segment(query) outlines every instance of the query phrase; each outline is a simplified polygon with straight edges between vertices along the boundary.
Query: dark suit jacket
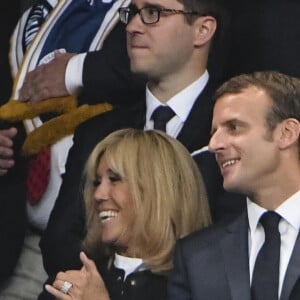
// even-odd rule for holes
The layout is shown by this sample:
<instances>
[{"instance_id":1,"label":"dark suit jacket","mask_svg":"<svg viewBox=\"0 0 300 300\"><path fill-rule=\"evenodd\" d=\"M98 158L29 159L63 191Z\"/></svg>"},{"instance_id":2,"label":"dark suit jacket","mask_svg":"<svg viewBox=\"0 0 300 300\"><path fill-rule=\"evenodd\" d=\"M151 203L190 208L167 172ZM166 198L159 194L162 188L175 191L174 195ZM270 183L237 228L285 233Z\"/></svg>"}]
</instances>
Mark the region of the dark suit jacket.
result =
<instances>
[{"instance_id":1,"label":"dark suit jacket","mask_svg":"<svg viewBox=\"0 0 300 300\"><path fill-rule=\"evenodd\" d=\"M2 267L0 269L0 290L2 284L12 273L16 264L21 251L25 234L27 221L26 214L25 199L20 196L25 197L26 193L25 177L26 173L27 160L17 155L15 162L15 167L10 170L6 175L0 177L0 240L2 241L2 245L0 248L0 263ZM18 126L18 130L20 131L20 135L14 139L14 148L16 152L20 151L21 146L23 141L22 136L25 134L23 126ZM1 124L3 129L5 124Z\"/></svg>"},{"instance_id":2,"label":"dark suit jacket","mask_svg":"<svg viewBox=\"0 0 300 300\"><path fill-rule=\"evenodd\" d=\"M1 39L0 48L0 105L6 102L11 94L12 82L10 71L9 61L8 57L9 49L9 43L10 37L16 24L17 24L18 18L20 14L20 0L13 0L10 5L6 5L6 3L2 2L0 4L0 35Z\"/></svg>"},{"instance_id":3,"label":"dark suit jacket","mask_svg":"<svg viewBox=\"0 0 300 300\"><path fill-rule=\"evenodd\" d=\"M95 258L91 257L94 261L108 291L111 300L167 300L167 276L159 274L155 274L148 270L134 272L128 275L124 281L125 274L124 270L116 268L112 262L108 263L107 259L104 258L99 260L99 257ZM39 297L38 299L49 300L55 299L52 295L44 291ZM50 279L49 281L50 285L52 282Z\"/></svg>"},{"instance_id":4,"label":"dark suit jacket","mask_svg":"<svg viewBox=\"0 0 300 300\"><path fill-rule=\"evenodd\" d=\"M54 208L51 214L47 229L43 236L40 244L43 254L45 269L50 276L55 275L58 271L67 269L78 268L82 265L79 260L79 252L81 248L80 242L83 238L85 233L85 225L83 203L82 204L80 182L84 165L91 151L97 143L107 135L115 130L128 127L139 128L143 129L145 122L145 116L146 112L145 101L129 110L119 110L113 111L101 116L96 117L88 121L78 128L74 137L74 144L70 151L62 186ZM213 104L211 97L214 88L209 84L197 99L182 129L177 138L185 145L190 152L207 145L210 136L211 120Z\"/></svg>"},{"instance_id":5,"label":"dark suit jacket","mask_svg":"<svg viewBox=\"0 0 300 300\"><path fill-rule=\"evenodd\" d=\"M225 300L251 300L250 293L250 286L248 250L248 220L246 212L244 212L232 220L224 222L193 234L179 241L176 247L175 256L175 266L170 278L168 290L170 300L184 300L188 299L193 300L205 299L214 300L220 299ZM286 274L280 300L288 300L294 286L300 275L300 258L299 256L300 244L299 234ZM293 292L296 297L296 288Z\"/></svg>"}]
</instances>

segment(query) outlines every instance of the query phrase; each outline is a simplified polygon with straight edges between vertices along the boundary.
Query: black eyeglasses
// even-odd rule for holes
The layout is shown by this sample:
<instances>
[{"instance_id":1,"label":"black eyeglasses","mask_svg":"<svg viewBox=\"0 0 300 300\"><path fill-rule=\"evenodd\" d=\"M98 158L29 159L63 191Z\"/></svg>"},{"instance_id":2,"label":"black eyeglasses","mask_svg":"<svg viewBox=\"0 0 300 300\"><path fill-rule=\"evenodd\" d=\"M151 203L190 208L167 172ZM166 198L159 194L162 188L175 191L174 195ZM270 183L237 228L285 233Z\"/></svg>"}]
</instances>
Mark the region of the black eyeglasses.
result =
<instances>
[{"instance_id":1,"label":"black eyeglasses","mask_svg":"<svg viewBox=\"0 0 300 300\"><path fill-rule=\"evenodd\" d=\"M156 7L144 7L140 9L136 9L138 8L134 7L123 7L118 10L120 18L120 21L125 24L128 24L134 16L138 13L141 19L144 24L154 24L158 22L159 22L161 13L172 14L198 15L201 15L197 12L191 11L190 12L181 10L171 9Z\"/></svg>"}]
</instances>

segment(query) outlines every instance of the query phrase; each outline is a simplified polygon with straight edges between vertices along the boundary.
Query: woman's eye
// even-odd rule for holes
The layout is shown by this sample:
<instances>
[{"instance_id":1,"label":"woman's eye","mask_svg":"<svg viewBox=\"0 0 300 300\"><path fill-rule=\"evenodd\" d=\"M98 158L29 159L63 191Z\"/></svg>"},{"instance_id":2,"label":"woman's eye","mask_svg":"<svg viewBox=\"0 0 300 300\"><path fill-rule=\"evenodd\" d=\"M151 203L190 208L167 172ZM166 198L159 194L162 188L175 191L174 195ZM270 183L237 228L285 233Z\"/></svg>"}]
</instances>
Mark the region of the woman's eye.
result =
<instances>
[{"instance_id":1,"label":"woman's eye","mask_svg":"<svg viewBox=\"0 0 300 300\"><path fill-rule=\"evenodd\" d=\"M121 177L119 174L113 172L109 175L109 179L112 183L113 182L121 181L122 178Z\"/></svg>"},{"instance_id":2,"label":"woman's eye","mask_svg":"<svg viewBox=\"0 0 300 300\"><path fill-rule=\"evenodd\" d=\"M95 187L99 186L101 182L100 181L99 179L95 179L93 182L93 186Z\"/></svg>"}]
</instances>

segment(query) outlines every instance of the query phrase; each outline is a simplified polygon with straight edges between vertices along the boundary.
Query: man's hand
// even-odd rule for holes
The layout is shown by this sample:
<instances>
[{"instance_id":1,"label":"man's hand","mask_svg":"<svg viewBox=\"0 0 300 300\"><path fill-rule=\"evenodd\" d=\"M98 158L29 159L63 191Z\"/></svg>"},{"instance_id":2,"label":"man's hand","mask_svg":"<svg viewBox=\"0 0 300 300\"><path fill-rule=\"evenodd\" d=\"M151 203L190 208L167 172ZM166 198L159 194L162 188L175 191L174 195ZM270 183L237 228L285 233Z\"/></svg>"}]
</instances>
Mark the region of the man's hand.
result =
<instances>
[{"instance_id":1,"label":"man's hand","mask_svg":"<svg viewBox=\"0 0 300 300\"><path fill-rule=\"evenodd\" d=\"M0 131L0 176L2 176L6 174L10 168L14 166L13 154L13 148L12 150L13 144L13 138L17 133L17 129L13 127L9 128L11 129L1 130Z\"/></svg>"},{"instance_id":2,"label":"man's hand","mask_svg":"<svg viewBox=\"0 0 300 300\"><path fill-rule=\"evenodd\" d=\"M65 73L67 64L71 57L75 55L74 53L61 53L57 51L53 60L46 64L42 64L32 71L27 74L22 87L19 93L19 99L23 101L28 101L33 103L50 98L56 97L60 97L69 95L65 85Z\"/></svg>"}]
</instances>

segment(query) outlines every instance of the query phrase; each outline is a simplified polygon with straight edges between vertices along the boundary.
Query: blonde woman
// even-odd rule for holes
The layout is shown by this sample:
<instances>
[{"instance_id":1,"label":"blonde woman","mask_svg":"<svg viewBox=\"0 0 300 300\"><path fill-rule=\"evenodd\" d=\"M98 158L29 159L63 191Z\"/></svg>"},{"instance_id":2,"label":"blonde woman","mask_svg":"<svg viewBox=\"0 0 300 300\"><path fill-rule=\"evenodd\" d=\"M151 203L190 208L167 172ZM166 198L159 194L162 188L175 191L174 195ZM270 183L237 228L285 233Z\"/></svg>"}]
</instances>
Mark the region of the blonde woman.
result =
<instances>
[{"instance_id":1,"label":"blonde woman","mask_svg":"<svg viewBox=\"0 0 300 300\"><path fill-rule=\"evenodd\" d=\"M123 129L111 134L97 145L90 156L86 168L86 182L84 191L87 217L87 234L84 244L86 251L94 260L88 259L84 252L80 254L83 265L82 269L58 273L52 287L47 284L46 289L57 298L62 299L94 300L99 299L126 299L161 300L166 299L167 276L173 265L173 253L176 240L194 231L210 224L211 220L204 185L197 167L187 150L176 140L159 131L147 131L132 129Z\"/></svg>"}]
</instances>

